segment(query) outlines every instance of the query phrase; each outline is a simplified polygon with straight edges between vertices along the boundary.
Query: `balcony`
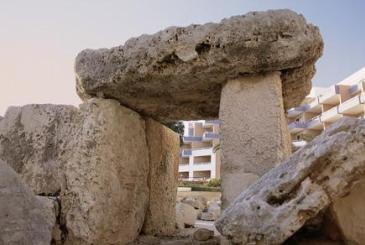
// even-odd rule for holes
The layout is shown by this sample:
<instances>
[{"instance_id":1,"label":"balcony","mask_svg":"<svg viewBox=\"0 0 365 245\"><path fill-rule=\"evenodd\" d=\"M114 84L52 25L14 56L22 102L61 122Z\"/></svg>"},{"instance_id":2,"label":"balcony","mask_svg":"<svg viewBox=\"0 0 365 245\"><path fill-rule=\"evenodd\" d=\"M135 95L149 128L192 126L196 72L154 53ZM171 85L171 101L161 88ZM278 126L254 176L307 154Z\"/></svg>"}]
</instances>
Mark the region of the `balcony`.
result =
<instances>
[{"instance_id":1,"label":"balcony","mask_svg":"<svg viewBox=\"0 0 365 245\"><path fill-rule=\"evenodd\" d=\"M322 95L321 95L318 97L320 105L321 104L325 104L336 105L340 103L340 97L339 90L340 90L339 86L335 85L329 88L327 92Z\"/></svg>"},{"instance_id":2,"label":"balcony","mask_svg":"<svg viewBox=\"0 0 365 245\"><path fill-rule=\"evenodd\" d=\"M189 164L179 164L179 172L189 172Z\"/></svg>"},{"instance_id":3,"label":"balcony","mask_svg":"<svg viewBox=\"0 0 365 245\"><path fill-rule=\"evenodd\" d=\"M319 98L317 97L315 97L313 101L308 104L308 107L306 111L314 113L320 113L322 109L321 106L321 104L319 102Z\"/></svg>"},{"instance_id":4,"label":"balcony","mask_svg":"<svg viewBox=\"0 0 365 245\"><path fill-rule=\"evenodd\" d=\"M184 136L183 138L183 142L186 143L193 142L197 142L202 141L203 137L199 136Z\"/></svg>"},{"instance_id":5,"label":"balcony","mask_svg":"<svg viewBox=\"0 0 365 245\"><path fill-rule=\"evenodd\" d=\"M348 89L348 93L351 95L361 92L361 85L359 84L355 84L349 87L351 88Z\"/></svg>"},{"instance_id":6,"label":"balcony","mask_svg":"<svg viewBox=\"0 0 365 245\"><path fill-rule=\"evenodd\" d=\"M302 130L306 128L306 126L305 122L295 121L293 122L288 125L289 131L291 133L298 133L302 131Z\"/></svg>"},{"instance_id":7,"label":"balcony","mask_svg":"<svg viewBox=\"0 0 365 245\"><path fill-rule=\"evenodd\" d=\"M207 162L203 163L194 163L193 166L193 171L210 171L212 167L212 166L211 162Z\"/></svg>"},{"instance_id":8,"label":"balcony","mask_svg":"<svg viewBox=\"0 0 365 245\"><path fill-rule=\"evenodd\" d=\"M213 151L213 148L212 147L209 147L205 148L197 148L193 150L192 155L195 156L208 156L212 155Z\"/></svg>"},{"instance_id":9,"label":"balcony","mask_svg":"<svg viewBox=\"0 0 365 245\"><path fill-rule=\"evenodd\" d=\"M322 122L321 121L320 116L317 116L313 118L306 122L306 125L305 125L307 129L320 130L324 129L323 128Z\"/></svg>"},{"instance_id":10,"label":"balcony","mask_svg":"<svg viewBox=\"0 0 365 245\"><path fill-rule=\"evenodd\" d=\"M347 115L357 115L363 112L364 112L364 104L361 103L361 97L362 96L358 95L340 104L339 109L339 113Z\"/></svg>"},{"instance_id":11,"label":"balcony","mask_svg":"<svg viewBox=\"0 0 365 245\"><path fill-rule=\"evenodd\" d=\"M222 124L222 121L218 119L214 120L207 120L205 121L205 125L218 125Z\"/></svg>"},{"instance_id":12,"label":"balcony","mask_svg":"<svg viewBox=\"0 0 365 245\"><path fill-rule=\"evenodd\" d=\"M205 132L203 135L203 140L206 141L212 140L215 139L219 139L219 134L217 133L209 132Z\"/></svg>"},{"instance_id":13,"label":"balcony","mask_svg":"<svg viewBox=\"0 0 365 245\"><path fill-rule=\"evenodd\" d=\"M183 149L181 152L181 156L184 157L188 157L192 155L192 149Z\"/></svg>"},{"instance_id":14,"label":"balcony","mask_svg":"<svg viewBox=\"0 0 365 245\"><path fill-rule=\"evenodd\" d=\"M301 114L306 111L309 107L309 105L307 104L303 105L302 105L298 107L292 108L288 110L287 115L290 118L292 118L297 116Z\"/></svg>"},{"instance_id":15,"label":"balcony","mask_svg":"<svg viewBox=\"0 0 365 245\"><path fill-rule=\"evenodd\" d=\"M322 113L321 117L321 121L323 122L327 122L331 123L336 121L343 116L339 113L338 105Z\"/></svg>"}]
</instances>

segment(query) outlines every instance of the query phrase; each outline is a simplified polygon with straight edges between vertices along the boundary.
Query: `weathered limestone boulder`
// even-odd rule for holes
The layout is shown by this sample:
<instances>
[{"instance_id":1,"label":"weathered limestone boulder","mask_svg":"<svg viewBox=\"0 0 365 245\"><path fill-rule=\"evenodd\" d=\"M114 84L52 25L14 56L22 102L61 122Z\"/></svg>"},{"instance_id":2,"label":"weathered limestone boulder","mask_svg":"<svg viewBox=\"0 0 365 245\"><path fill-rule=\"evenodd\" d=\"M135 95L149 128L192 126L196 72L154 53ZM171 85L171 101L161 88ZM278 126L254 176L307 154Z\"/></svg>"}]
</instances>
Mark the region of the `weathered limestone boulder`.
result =
<instances>
[{"instance_id":1,"label":"weathered limestone boulder","mask_svg":"<svg viewBox=\"0 0 365 245\"><path fill-rule=\"evenodd\" d=\"M365 149L365 120L349 118L343 118L311 142L293 154L287 161L268 172L239 196L224 212L216 223L217 229L235 244L280 244L290 237L308 221L331 204L351 192L352 185L359 180L365 178L365 157L363 153Z\"/></svg>"},{"instance_id":2,"label":"weathered limestone boulder","mask_svg":"<svg viewBox=\"0 0 365 245\"><path fill-rule=\"evenodd\" d=\"M206 241L214 237L214 231L206 229L207 228L198 228L193 234L193 240L200 241Z\"/></svg>"},{"instance_id":3,"label":"weathered limestone boulder","mask_svg":"<svg viewBox=\"0 0 365 245\"><path fill-rule=\"evenodd\" d=\"M187 27L171 27L152 35L144 35L128 40L125 45L109 49L89 50L84 50L77 56L75 67L78 93L81 98L98 97L111 98L119 100L121 104L159 121L166 121L188 119L218 118L221 88L227 81L238 78L243 75L275 71L280 71L283 85L284 104L288 108L294 106L300 102L310 90L310 81L314 73L314 62L321 56L323 44L318 28L306 22L303 16L289 10L272 10L264 12L252 12L245 15L231 17L223 20L219 23L210 23L203 25L191 25Z\"/></svg>"},{"instance_id":4,"label":"weathered limestone boulder","mask_svg":"<svg viewBox=\"0 0 365 245\"><path fill-rule=\"evenodd\" d=\"M331 208L331 213L333 216L335 222L339 228L340 232L343 236L343 240L345 240L346 244L365 244L365 177L363 180L355 184L351 192L346 196L334 202Z\"/></svg>"},{"instance_id":5,"label":"weathered limestone boulder","mask_svg":"<svg viewBox=\"0 0 365 245\"><path fill-rule=\"evenodd\" d=\"M220 114L219 116L222 121L220 132L220 138L222 158L221 170L222 188L222 200L224 208L228 206L240 193L277 164L286 159L291 154L291 140L284 111L283 100L281 96L282 92L282 86L279 73L275 72L262 75L251 76L229 81L223 88L221 96Z\"/></svg>"},{"instance_id":6,"label":"weathered limestone boulder","mask_svg":"<svg viewBox=\"0 0 365 245\"><path fill-rule=\"evenodd\" d=\"M116 100L92 99L80 105L80 109L66 106L42 105L33 105L9 109L4 119L0 121L0 159L12 160L17 163L11 165L28 185L37 193L60 195L61 207L61 220L66 244L124 244L135 239L141 230L143 225L148 202L148 192L147 179L149 171L149 160L145 129L145 121L135 112L121 106Z\"/></svg>"},{"instance_id":7,"label":"weathered limestone boulder","mask_svg":"<svg viewBox=\"0 0 365 245\"><path fill-rule=\"evenodd\" d=\"M200 218L201 220L210 221L214 221L219 218L219 217L221 213L221 207L217 202L213 202L209 204L207 210L201 213Z\"/></svg>"},{"instance_id":8,"label":"weathered limestone boulder","mask_svg":"<svg viewBox=\"0 0 365 245\"><path fill-rule=\"evenodd\" d=\"M176 222L177 226L179 229L183 229L186 227L192 227L194 226L198 215L198 211L194 209L191 205L180 202L176 204Z\"/></svg>"},{"instance_id":9,"label":"weathered limestone boulder","mask_svg":"<svg viewBox=\"0 0 365 245\"><path fill-rule=\"evenodd\" d=\"M56 215L53 201L44 197L38 197L34 195L31 189L27 187L14 170L3 161L0 159L0 244L21 244L44 245L48 245L51 243L52 235L52 231L56 221Z\"/></svg>"},{"instance_id":10,"label":"weathered limestone boulder","mask_svg":"<svg viewBox=\"0 0 365 245\"><path fill-rule=\"evenodd\" d=\"M62 212L65 217L68 231L68 244L124 244L135 239L141 230L144 221L144 217L148 202L148 194L147 177L149 169L148 152L146 141L144 120L136 113L119 105L117 101L112 100L94 99L80 106L77 129L72 137L73 143L73 149L65 169L65 173L67 177L67 185L61 196L62 204Z\"/></svg>"},{"instance_id":11,"label":"weathered limestone boulder","mask_svg":"<svg viewBox=\"0 0 365 245\"><path fill-rule=\"evenodd\" d=\"M77 108L71 106L46 104L44 105L28 105L21 107L10 107L7 111L4 119L0 121L0 158L8 163L14 169L36 194L52 194L59 193L65 180L63 171L61 170L64 163L62 159L65 154L69 154L69 139L73 129L74 119L77 113Z\"/></svg>"},{"instance_id":12,"label":"weathered limestone boulder","mask_svg":"<svg viewBox=\"0 0 365 245\"><path fill-rule=\"evenodd\" d=\"M187 196L183 198L182 198L181 202L187 204L191 206L200 212L207 208L207 199L205 197L201 196Z\"/></svg>"},{"instance_id":13,"label":"weathered limestone boulder","mask_svg":"<svg viewBox=\"0 0 365 245\"><path fill-rule=\"evenodd\" d=\"M151 235L173 235L176 230L176 213L175 209L178 181L178 170L179 160L180 142L179 135L170 129L151 119L146 119L146 133L149 156L149 163L150 165L148 178L149 194L149 202L147 211L143 228L143 233Z\"/></svg>"}]
</instances>

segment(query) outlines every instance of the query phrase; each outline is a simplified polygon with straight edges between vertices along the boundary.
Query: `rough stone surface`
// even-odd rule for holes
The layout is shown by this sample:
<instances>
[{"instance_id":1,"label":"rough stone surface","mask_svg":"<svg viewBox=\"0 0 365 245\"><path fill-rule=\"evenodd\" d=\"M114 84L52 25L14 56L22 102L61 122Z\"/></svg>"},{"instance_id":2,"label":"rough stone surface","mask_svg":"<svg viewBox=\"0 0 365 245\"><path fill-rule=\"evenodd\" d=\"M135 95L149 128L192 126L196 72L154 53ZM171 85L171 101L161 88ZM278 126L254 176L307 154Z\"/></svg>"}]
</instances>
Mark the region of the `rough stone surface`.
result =
<instances>
[{"instance_id":1,"label":"rough stone surface","mask_svg":"<svg viewBox=\"0 0 365 245\"><path fill-rule=\"evenodd\" d=\"M74 118L77 113L77 108L71 106L46 104L44 105L28 105L21 107L11 107L8 109L4 119L0 121L0 158L8 163L21 177L31 188L37 194L52 194L59 193L65 180L63 172L61 170L64 163L61 158L66 154L69 149L67 139L73 129L73 122Z\"/></svg>"},{"instance_id":2,"label":"rough stone surface","mask_svg":"<svg viewBox=\"0 0 365 245\"><path fill-rule=\"evenodd\" d=\"M291 140L284 112L283 101L281 94L282 89L279 72L269 73L269 74L247 77L230 81L223 87L221 98L220 113L219 117L222 122L220 132L220 136L222 159L221 169L222 189L222 200L224 208L228 206L242 191L253 183L261 176L290 155L291 151Z\"/></svg>"},{"instance_id":3,"label":"rough stone surface","mask_svg":"<svg viewBox=\"0 0 365 245\"><path fill-rule=\"evenodd\" d=\"M360 182L355 184L351 193L347 196L340 199L332 204L331 211L344 239L347 244L365 244L365 204L364 206L365 198L365 179Z\"/></svg>"},{"instance_id":4,"label":"rough stone surface","mask_svg":"<svg viewBox=\"0 0 365 245\"><path fill-rule=\"evenodd\" d=\"M73 142L73 150L65 170L67 178L67 187L61 194L62 206L62 212L65 217L68 233L67 244L124 244L135 239L141 230L148 202L148 194L147 177L149 169L148 152L146 141L144 120L136 113L119 105L119 103L113 100L93 99L80 106L80 112L77 120L79 125L72 136Z\"/></svg>"},{"instance_id":5,"label":"rough stone surface","mask_svg":"<svg viewBox=\"0 0 365 245\"><path fill-rule=\"evenodd\" d=\"M56 216L54 206L51 200L44 197L38 197L34 195L31 189L27 187L14 170L3 161L0 159L0 244L20 244L43 245L48 245L51 243L52 231L56 221Z\"/></svg>"},{"instance_id":6,"label":"rough stone surface","mask_svg":"<svg viewBox=\"0 0 365 245\"><path fill-rule=\"evenodd\" d=\"M206 241L214 237L214 231L203 228L198 228L193 234L193 240L200 241Z\"/></svg>"},{"instance_id":7,"label":"rough stone surface","mask_svg":"<svg viewBox=\"0 0 365 245\"><path fill-rule=\"evenodd\" d=\"M234 243L241 244L281 244L305 224L310 219L329 206L331 202L335 201L349 193L353 184L365 175L365 157L363 153L365 149L365 120L350 118L343 118L332 126L311 142L292 155L287 161L268 172L239 196L224 212L216 223L217 229Z\"/></svg>"},{"instance_id":8,"label":"rough stone surface","mask_svg":"<svg viewBox=\"0 0 365 245\"><path fill-rule=\"evenodd\" d=\"M146 119L146 133L150 165L148 180L149 191L149 205L147 211L143 228L143 233L151 235L173 235L176 230L176 223L175 210L178 180L178 172L180 145L179 135L170 129L151 119Z\"/></svg>"},{"instance_id":9,"label":"rough stone surface","mask_svg":"<svg viewBox=\"0 0 365 245\"><path fill-rule=\"evenodd\" d=\"M221 209L220 205L217 204L219 203L213 202L211 203L210 203L206 211L202 212L200 216L201 221L202 220L209 221L215 221L219 217L221 213Z\"/></svg>"},{"instance_id":10,"label":"rough stone surface","mask_svg":"<svg viewBox=\"0 0 365 245\"><path fill-rule=\"evenodd\" d=\"M66 244L124 244L135 239L141 230L143 224L148 201L148 191L147 181L149 169L149 160L145 131L145 122L138 114L120 105L116 100L92 99L80 105L80 109L67 106L43 105L31 105L9 109L4 119L0 121L0 159L14 162L11 166L36 193L60 195L61 207L61 220L66 239Z\"/></svg>"},{"instance_id":11,"label":"rough stone surface","mask_svg":"<svg viewBox=\"0 0 365 245\"><path fill-rule=\"evenodd\" d=\"M182 199L181 202L187 204L191 206L197 210L201 212L202 211L207 208L207 199L205 197L201 196L187 196Z\"/></svg>"},{"instance_id":12,"label":"rough stone surface","mask_svg":"<svg viewBox=\"0 0 365 245\"><path fill-rule=\"evenodd\" d=\"M310 91L310 81L314 73L314 62L320 57L323 47L323 42L318 28L306 22L303 16L289 10L271 10L264 12L252 12L245 15L231 17L223 20L219 23L210 23L203 25L191 25L187 27L171 27L152 35L144 35L128 40L125 45L109 49L89 50L84 50L77 56L75 67L78 93L82 99L96 96L100 97L117 99L124 105L132 109L161 121L167 121L181 119L217 118L219 110L219 98L222 84L245 74L254 74L273 71L282 71L285 105L289 108L299 103Z\"/></svg>"},{"instance_id":13,"label":"rough stone surface","mask_svg":"<svg viewBox=\"0 0 365 245\"><path fill-rule=\"evenodd\" d=\"M198 213L193 207L187 204L181 202L176 204L176 222L179 229L183 229L186 227L193 227L196 221Z\"/></svg>"}]
</instances>

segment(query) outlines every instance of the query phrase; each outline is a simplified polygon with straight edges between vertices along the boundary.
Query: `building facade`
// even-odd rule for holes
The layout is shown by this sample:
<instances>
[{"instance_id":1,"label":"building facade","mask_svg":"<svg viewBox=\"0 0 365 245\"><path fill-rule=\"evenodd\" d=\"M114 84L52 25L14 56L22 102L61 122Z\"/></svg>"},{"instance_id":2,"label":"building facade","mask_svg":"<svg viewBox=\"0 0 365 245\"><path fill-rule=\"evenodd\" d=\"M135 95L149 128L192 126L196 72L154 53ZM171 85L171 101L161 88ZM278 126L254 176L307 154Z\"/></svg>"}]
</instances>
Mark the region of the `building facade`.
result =
<instances>
[{"instance_id":1,"label":"building facade","mask_svg":"<svg viewBox=\"0 0 365 245\"><path fill-rule=\"evenodd\" d=\"M188 121L184 122L184 130L183 143L181 147L181 154L179 166L179 177L183 180L208 180L214 178L220 178L220 166L221 162L220 158L219 141L219 132L220 120L212 120L210 121Z\"/></svg>"},{"instance_id":2,"label":"building facade","mask_svg":"<svg viewBox=\"0 0 365 245\"><path fill-rule=\"evenodd\" d=\"M327 88L314 87L300 106L288 110L287 114L289 130L291 134L294 146L299 147L312 139L342 117L351 117L364 118L365 108L365 67L364 67L342 81Z\"/></svg>"}]
</instances>

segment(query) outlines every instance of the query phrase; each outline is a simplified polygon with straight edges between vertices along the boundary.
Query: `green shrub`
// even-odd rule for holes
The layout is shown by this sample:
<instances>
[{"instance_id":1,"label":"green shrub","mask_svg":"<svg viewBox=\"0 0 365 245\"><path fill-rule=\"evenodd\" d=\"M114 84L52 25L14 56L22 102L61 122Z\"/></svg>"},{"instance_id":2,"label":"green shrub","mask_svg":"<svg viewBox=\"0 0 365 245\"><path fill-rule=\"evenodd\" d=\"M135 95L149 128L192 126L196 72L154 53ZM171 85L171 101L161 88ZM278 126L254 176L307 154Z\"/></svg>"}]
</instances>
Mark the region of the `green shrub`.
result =
<instances>
[{"instance_id":1,"label":"green shrub","mask_svg":"<svg viewBox=\"0 0 365 245\"><path fill-rule=\"evenodd\" d=\"M207 186L212 187L220 187L221 185L221 180L216 178L212 178L214 179L210 179L207 185Z\"/></svg>"}]
</instances>

